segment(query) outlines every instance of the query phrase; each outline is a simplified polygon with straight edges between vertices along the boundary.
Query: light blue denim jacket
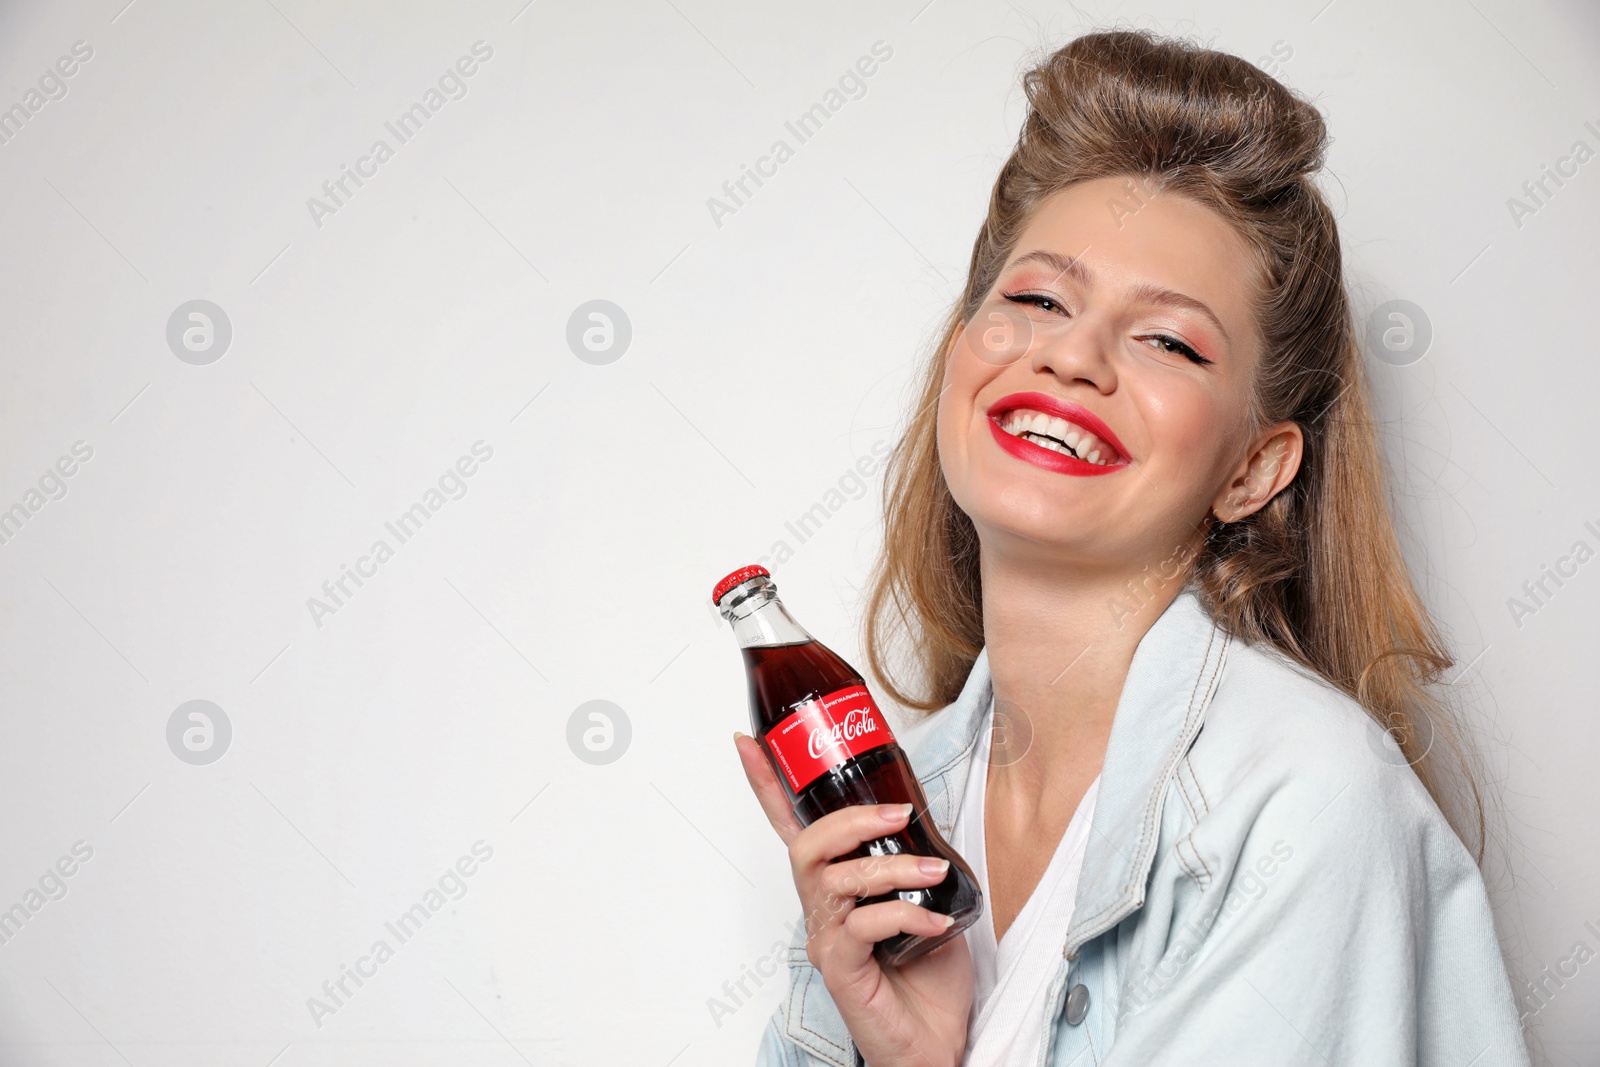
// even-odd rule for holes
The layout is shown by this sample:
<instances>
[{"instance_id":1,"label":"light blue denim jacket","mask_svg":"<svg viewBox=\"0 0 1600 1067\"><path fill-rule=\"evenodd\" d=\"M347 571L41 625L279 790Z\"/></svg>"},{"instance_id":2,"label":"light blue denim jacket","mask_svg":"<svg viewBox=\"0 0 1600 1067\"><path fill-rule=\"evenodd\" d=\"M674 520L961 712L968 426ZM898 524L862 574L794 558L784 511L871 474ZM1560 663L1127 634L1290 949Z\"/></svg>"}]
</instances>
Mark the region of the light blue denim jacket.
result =
<instances>
[{"instance_id":1,"label":"light blue denim jacket","mask_svg":"<svg viewBox=\"0 0 1600 1067\"><path fill-rule=\"evenodd\" d=\"M1179 1064L1278 1067L1497 1067L1529 1064L1481 873L1393 741L1357 703L1269 646L1244 644L1216 627L1191 588L1185 588L1150 627L1136 649L1113 722L1073 914L1047 1002L1038 1067L1147 1067ZM788 951L789 988L761 1041L757 1067L856 1067L857 1050L818 972L807 960L803 924ZM982 653L955 703L901 734L940 831L950 835L992 689L986 655Z\"/></svg>"}]
</instances>

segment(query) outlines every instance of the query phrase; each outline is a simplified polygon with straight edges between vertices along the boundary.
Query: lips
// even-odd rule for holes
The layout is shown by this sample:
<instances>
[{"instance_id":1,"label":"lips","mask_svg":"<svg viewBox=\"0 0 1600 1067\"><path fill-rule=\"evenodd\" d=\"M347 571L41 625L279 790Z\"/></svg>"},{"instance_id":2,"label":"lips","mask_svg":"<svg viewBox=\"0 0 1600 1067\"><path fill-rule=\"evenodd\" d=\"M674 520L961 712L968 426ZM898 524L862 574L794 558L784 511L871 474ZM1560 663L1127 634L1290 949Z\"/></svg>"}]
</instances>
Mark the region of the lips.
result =
<instances>
[{"instance_id":1,"label":"lips","mask_svg":"<svg viewBox=\"0 0 1600 1067\"><path fill-rule=\"evenodd\" d=\"M1015 457L1053 472L1080 476L1108 474L1123 469L1131 460L1125 447L1099 418L1080 405L1036 392L1009 394L992 404L986 413L991 433L1000 447ZM1035 425L1061 419L1073 426L1064 428L1052 422L1051 432L1021 431L1043 440L1046 444L1038 444L1015 431L1019 424L1027 425L1031 421ZM1096 439L1087 445L1085 456L1098 452L1101 463L1067 453L1068 443L1061 438L1070 435L1073 444L1085 449L1083 430Z\"/></svg>"}]
</instances>

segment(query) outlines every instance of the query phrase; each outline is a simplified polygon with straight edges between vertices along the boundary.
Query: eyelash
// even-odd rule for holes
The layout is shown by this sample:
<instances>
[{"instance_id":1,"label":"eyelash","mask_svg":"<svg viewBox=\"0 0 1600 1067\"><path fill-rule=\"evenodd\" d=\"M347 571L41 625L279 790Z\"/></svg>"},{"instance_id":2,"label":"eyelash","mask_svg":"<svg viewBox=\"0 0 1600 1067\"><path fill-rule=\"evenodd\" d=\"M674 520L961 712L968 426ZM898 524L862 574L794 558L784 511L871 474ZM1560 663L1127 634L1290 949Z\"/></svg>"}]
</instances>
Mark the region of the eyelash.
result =
<instances>
[{"instance_id":1,"label":"eyelash","mask_svg":"<svg viewBox=\"0 0 1600 1067\"><path fill-rule=\"evenodd\" d=\"M1156 334L1151 337L1175 347L1168 350L1184 356L1198 365L1209 365L1215 362L1201 355L1192 347L1178 339L1166 334ZM1003 293L1004 298L1009 301L1037 306L1044 310L1046 304L1061 307L1060 302L1047 295L1031 293Z\"/></svg>"}]
</instances>

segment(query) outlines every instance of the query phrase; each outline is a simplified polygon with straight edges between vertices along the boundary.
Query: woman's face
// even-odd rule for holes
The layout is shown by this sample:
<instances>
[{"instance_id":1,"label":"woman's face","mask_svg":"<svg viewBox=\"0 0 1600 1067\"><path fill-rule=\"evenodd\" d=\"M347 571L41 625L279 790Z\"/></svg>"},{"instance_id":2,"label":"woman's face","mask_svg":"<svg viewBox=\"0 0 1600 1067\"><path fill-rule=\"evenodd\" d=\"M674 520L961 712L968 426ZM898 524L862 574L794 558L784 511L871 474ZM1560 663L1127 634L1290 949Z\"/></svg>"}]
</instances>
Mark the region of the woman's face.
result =
<instances>
[{"instance_id":1,"label":"woman's face","mask_svg":"<svg viewBox=\"0 0 1600 1067\"><path fill-rule=\"evenodd\" d=\"M991 291L948 353L937 419L938 445L943 472L956 502L973 521L986 550L1002 548L1117 569L1159 562L1189 544L1210 509L1231 522L1257 509L1292 477L1299 458L1300 432L1291 423L1269 428L1246 440L1246 415L1260 343L1250 306L1258 286L1254 259L1244 239L1211 210L1173 193L1155 193L1135 178L1106 178L1075 184L1041 204Z\"/></svg>"}]
</instances>

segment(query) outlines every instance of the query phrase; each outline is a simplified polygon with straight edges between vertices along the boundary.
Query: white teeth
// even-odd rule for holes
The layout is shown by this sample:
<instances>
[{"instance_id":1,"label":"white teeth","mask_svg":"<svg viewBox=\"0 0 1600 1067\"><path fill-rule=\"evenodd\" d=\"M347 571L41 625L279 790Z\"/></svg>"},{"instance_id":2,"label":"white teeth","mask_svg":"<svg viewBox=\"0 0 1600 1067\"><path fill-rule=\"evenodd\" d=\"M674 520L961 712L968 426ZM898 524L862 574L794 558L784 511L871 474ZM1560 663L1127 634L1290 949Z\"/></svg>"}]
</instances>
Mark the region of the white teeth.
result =
<instances>
[{"instance_id":1,"label":"white teeth","mask_svg":"<svg viewBox=\"0 0 1600 1067\"><path fill-rule=\"evenodd\" d=\"M1001 428L1014 436L1026 436L1033 443L1067 455L1074 455L1096 465L1113 463L1114 451L1085 429L1063 419L1027 409L1012 409L1000 419Z\"/></svg>"}]
</instances>

